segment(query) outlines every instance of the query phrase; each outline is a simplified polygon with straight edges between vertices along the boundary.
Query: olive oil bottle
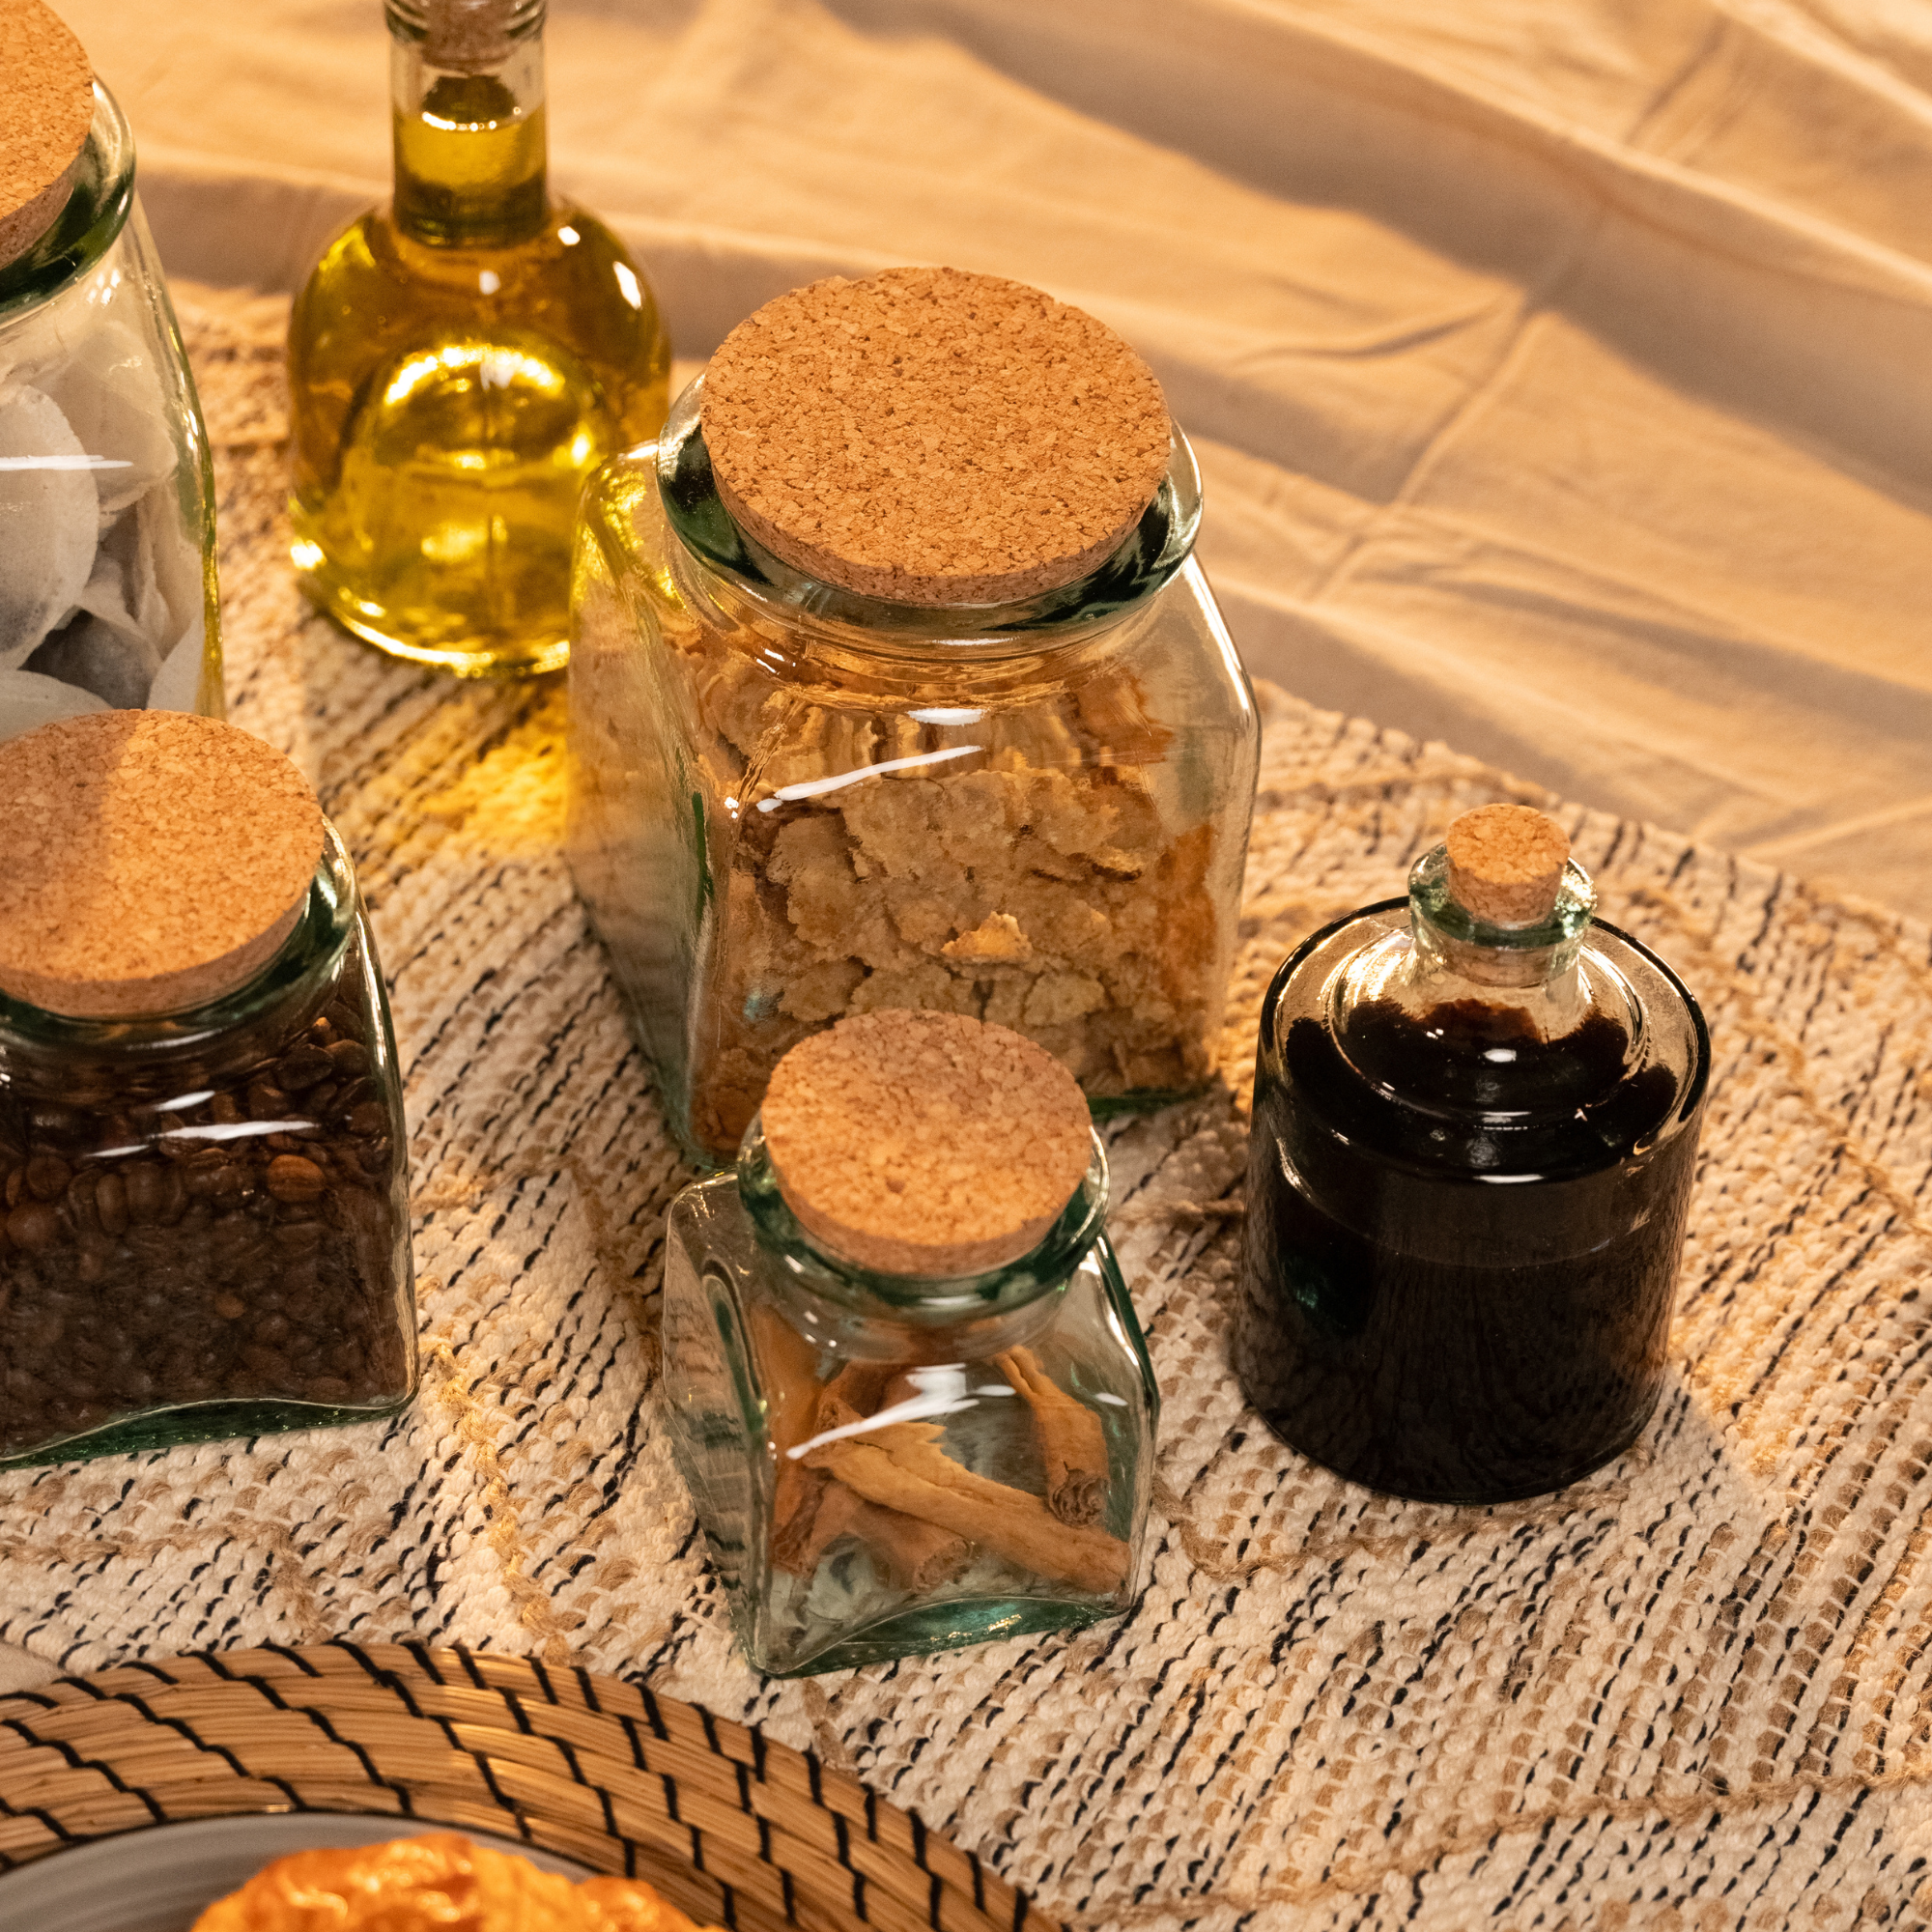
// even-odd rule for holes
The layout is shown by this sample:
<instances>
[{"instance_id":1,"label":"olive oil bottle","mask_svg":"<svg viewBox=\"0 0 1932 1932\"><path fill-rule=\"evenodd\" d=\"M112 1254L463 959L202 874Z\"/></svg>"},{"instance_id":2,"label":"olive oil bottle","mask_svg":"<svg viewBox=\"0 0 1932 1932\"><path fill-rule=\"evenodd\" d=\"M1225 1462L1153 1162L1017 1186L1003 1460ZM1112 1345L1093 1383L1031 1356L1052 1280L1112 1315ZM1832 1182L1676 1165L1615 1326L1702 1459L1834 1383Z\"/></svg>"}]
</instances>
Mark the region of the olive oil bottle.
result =
<instances>
[{"instance_id":1,"label":"olive oil bottle","mask_svg":"<svg viewBox=\"0 0 1932 1932\"><path fill-rule=\"evenodd\" d=\"M567 657L569 571L574 515L582 479L610 456L655 434L667 414L669 348L650 289L619 241L592 215L548 194L542 35L546 0L387 0L393 100L394 201L362 215L330 243L293 308L289 348L294 460L292 557L308 597L353 633L388 652L467 674L551 670Z\"/></svg>"}]
</instances>

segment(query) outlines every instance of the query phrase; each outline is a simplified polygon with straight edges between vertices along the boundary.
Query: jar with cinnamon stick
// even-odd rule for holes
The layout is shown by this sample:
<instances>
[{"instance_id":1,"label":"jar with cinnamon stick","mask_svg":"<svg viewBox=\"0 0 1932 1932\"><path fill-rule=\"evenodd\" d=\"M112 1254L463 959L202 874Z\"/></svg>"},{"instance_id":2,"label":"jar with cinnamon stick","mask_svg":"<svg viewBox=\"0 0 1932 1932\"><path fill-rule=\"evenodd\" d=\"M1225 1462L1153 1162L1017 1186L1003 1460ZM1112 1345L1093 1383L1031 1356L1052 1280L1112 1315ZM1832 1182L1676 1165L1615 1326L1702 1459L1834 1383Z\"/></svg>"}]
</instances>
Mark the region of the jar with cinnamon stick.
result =
<instances>
[{"instance_id":1,"label":"jar with cinnamon stick","mask_svg":"<svg viewBox=\"0 0 1932 1932\"><path fill-rule=\"evenodd\" d=\"M1103 1231L1108 1169L1077 1083L1054 1057L1014 1032L959 1015L898 1010L849 1018L795 1046L778 1065L733 1173L686 1188L669 1210L665 1298L665 1389L674 1449L750 1662L773 1675L805 1674L1097 1620L1125 1611L1137 1596L1158 1397L1136 1317Z\"/></svg>"}]
</instances>

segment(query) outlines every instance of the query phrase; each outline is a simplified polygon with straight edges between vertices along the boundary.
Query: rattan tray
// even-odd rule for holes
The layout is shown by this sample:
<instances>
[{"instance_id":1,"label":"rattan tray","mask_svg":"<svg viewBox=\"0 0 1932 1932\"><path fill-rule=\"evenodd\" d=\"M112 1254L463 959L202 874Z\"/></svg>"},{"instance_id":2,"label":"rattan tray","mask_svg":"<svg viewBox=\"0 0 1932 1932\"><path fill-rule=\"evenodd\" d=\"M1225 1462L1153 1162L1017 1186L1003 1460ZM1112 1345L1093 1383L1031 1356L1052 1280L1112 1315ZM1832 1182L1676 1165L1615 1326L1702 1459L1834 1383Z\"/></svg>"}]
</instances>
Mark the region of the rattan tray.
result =
<instances>
[{"instance_id":1,"label":"rattan tray","mask_svg":"<svg viewBox=\"0 0 1932 1932\"><path fill-rule=\"evenodd\" d=\"M378 1814L501 1833L604 1871L642 1877L700 1920L753 1932L790 1926L832 1932L861 1924L906 1932L1060 1932L1026 1898L913 1817L813 1759L692 1706L609 1678L480 1652L333 1643L305 1648L235 1651L133 1664L0 1698L0 1868L112 1834L184 1819L300 1810Z\"/></svg>"}]
</instances>

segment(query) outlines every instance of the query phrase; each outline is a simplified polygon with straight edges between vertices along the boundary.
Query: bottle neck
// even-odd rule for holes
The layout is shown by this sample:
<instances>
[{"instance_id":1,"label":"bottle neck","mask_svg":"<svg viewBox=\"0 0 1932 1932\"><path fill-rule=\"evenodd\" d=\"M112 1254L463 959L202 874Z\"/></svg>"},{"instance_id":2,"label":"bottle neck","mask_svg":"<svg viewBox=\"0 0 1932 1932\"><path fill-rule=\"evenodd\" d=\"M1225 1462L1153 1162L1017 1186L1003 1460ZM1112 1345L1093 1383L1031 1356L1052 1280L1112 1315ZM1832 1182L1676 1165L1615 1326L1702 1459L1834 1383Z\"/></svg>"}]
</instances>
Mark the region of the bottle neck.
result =
<instances>
[{"instance_id":1,"label":"bottle neck","mask_svg":"<svg viewBox=\"0 0 1932 1932\"><path fill-rule=\"evenodd\" d=\"M434 246L505 247L540 232L547 214L547 142L543 43L544 0L389 0L395 221L404 234Z\"/></svg>"},{"instance_id":2,"label":"bottle neck","mask_svg":"<svg viewBox=\"0 0 1932 1932\"><path fill-rule=\"evenodd\" d=\"M1447 849L1439 845L1416 862L1409 878L1409 934L1406 944L1395 939L1363 952L1337 983L1338 1011L1389 1000L1415 1018L1456 1005L1519 1010L1536 1036L1548 1040L1572 1033L1599 1003L1603 990L1581 967L1596 902L1595 888L1579 865L1569 864L1548 917L1520 928L1492 924L1463 906L1450 890Z\"/></svg>"}]
</instances>

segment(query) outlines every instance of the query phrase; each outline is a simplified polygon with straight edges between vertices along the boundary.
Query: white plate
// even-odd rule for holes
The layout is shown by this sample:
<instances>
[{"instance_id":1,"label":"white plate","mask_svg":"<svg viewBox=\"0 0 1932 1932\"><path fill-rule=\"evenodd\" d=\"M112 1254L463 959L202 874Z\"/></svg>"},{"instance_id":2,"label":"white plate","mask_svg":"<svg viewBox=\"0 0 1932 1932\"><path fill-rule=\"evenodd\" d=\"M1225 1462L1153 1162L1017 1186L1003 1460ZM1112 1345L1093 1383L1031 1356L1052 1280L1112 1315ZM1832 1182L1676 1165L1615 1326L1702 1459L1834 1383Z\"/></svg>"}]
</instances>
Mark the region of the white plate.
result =
<instances>
[{"instance_id":1,"label":"white plate","mask_svg":"<svg viewBox=\"0 0 1932 1932\"><path fill-rule=\"evenodd\" d=\"M271 1860L299 1850L359 1846L436 1831L460 1830L475 1843L525 1857L541 1868L581 1880L593 1875L586 1866L500 1835L408 1818L306 1812L213 1818L158 1825L45 1856L0 1878L0 1927L9 1932L185 1932L204 1908L238 1889Z\"/></svg>"}]
</instances>

